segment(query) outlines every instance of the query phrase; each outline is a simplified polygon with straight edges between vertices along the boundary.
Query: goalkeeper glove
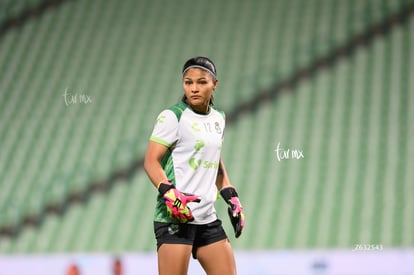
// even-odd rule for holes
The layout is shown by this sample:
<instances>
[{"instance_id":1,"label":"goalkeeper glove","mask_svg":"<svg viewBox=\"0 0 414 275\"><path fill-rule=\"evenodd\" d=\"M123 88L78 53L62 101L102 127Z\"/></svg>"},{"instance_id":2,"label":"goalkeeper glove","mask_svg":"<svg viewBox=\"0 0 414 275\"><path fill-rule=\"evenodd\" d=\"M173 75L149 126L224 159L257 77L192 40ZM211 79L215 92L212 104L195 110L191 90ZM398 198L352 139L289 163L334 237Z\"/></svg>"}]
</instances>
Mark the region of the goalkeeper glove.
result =
<instances>
[{"instance_id":1,"label":"goalkeeper glove","mask_svg":"<svg viewBox=\"0 0 414 275\"><path fill-rule=\"evenodd\" d=\"M245 224L245 219L243 209L238 197L238 193L234 187L224 187L220 192L221 195L228 205L228 213L235 233L235 237L238 238L241 234Z\"/></svg>"},{"instance_id":2,"label":"goalkeeper glove","mask_svg":"<svg viewBox=\"0 0 414 275\"><path fill-rule=\"evenodd\" d=\"M182 193L178 190L170 183L159 183L158 190L161 195L162 196L167 207L167 211L170 217L176 220L181 223L185 223L195 220L190 209L187 205L187 203L192 202L200 202L201 198L195 195Z\"/></svg>"}]
</instances>

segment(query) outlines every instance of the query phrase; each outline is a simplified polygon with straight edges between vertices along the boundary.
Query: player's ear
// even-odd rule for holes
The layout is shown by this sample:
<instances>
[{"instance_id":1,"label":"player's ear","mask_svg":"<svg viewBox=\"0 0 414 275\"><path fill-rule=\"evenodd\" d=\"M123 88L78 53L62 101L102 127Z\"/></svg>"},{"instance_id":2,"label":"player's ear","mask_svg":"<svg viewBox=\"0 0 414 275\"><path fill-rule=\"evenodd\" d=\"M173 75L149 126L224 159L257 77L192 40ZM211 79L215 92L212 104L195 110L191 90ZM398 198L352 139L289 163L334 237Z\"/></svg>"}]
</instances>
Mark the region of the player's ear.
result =
<instances>
[{"instance_id":1,"label":"player's ear","mask_svg":"<svg viewBox=\"0 0 414 275\"><path fill-rule=\"evenodd\" d=\"M213 79L213 83L214 87L213 85L213 91L217 88L218 82L218 81L216 78L214 81Z\"/></svg>"}]
</instances>

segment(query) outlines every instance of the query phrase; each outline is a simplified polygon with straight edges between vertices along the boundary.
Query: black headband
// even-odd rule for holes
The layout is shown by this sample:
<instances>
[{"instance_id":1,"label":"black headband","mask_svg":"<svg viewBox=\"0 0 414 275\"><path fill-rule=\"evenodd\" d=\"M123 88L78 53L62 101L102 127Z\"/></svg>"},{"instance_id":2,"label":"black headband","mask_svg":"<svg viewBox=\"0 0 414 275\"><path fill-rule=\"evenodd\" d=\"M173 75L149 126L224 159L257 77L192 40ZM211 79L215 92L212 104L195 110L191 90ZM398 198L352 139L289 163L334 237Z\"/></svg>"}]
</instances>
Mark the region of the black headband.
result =
<instances>
[{"instance_id":1,"label":"black headband","mask_svg":"<svg viewBox=\"0 0 414 275\"><path fill-rule=\"evenodd\" d=\"M212 61L205 57L197 57L189 59L185 64L184 64L182 72L183 76L189 69L194 68L199 68L204 70L210 73L214 78L214 79L217 77L216 72L215 66Z\"/></svg>"}]
</instances>

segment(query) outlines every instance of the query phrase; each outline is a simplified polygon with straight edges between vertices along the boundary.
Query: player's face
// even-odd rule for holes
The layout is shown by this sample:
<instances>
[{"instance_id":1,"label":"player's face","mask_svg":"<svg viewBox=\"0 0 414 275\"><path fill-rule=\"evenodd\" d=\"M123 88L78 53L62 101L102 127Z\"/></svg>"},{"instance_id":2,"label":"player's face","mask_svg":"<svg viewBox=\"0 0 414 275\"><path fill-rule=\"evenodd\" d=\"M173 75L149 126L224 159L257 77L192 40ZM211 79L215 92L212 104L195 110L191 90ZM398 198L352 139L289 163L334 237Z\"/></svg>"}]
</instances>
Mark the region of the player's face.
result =
<instances>
[{"instance_id":1,"label":"player's face","mask_svg":"<svg viewBox=\"0 0 414 275\"><path fill-rule=\"evenodd\" d=\"M190 68L185 74L183 78L183 82L184 92L187 100L187 104L196 111L201 112L207 112L212 95L213 92L216 88L218 81L213 79L213 76L208 72L202 69L196 68Z\"/></svg>"}]
</instances>

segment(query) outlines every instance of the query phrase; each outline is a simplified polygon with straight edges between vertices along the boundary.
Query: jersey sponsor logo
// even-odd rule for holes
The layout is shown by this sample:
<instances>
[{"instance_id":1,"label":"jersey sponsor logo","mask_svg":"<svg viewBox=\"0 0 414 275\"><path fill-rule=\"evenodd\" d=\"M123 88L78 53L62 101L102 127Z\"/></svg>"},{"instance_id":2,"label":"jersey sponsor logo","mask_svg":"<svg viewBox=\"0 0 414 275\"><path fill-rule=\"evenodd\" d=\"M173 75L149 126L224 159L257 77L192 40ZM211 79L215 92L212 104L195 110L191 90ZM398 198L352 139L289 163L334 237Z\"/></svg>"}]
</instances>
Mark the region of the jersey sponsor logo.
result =
<instances>
[{"instance_id":1,"label":"jersey sponsor logo","mask_svg":"<svg viewBox=\"0 0 414 275\"><path fill-rule=\"evenodd\" d=\"M196 153L198 153L204 146L205 148L205 142L202 140L196 140L196 143L194 147Z\"/></svg>"},{"instance_id":2,"label":"jersey sponsor logo","mask_svg":"<svg viewBox=\"0 0 414 275\"><path fill-rule=\"evenodd\" d=\"M203 163L203 168L208 169L218 169L219 164L217 163L219 162L212 162L204 160Z\"/></svg>"},{"instance_id":3,"label":"jersey sponsor logo","mask_svg":"<svg viewBox=\"0 0 414 275\"><path fill-rule=\"evenodd\" d=\"M219 163L217 162L213 162L205 160L199 159L197 159L193 157L193 158L190 159L189 162L190 167L196 170L200 167L204 168L205 169L218 169Z\"/></svg>"},{"instance_id":4,"label":"jersey sponsor logo","mask_svg":"<svg viewBox=\"0 0 414 275\"><path fill-rule=\"evenodd\" d=\"M202 160L200 159L195 159L194 157L190 159L189 162L190 167L194 169L195 170L199 169L198 168L201 164Z\"/></svg>"},{"instance_id":5,"label":"jersey sponsor logo","mask_svg":"<svg viewBox=\"0 0 414 275\"><path fill-rule=\"evenodd\" d=\"M205 147L205 142L202 140L196 140L196 144L194 146L194 151L193 155L188 162L190 167L195 170L196 170L200 167L207 169L218 169L218 162L213 162L201 159L202 158L197 158L197 155L200 153L201 149Z\"/></svg>"},{"instance_id":6,"label":"jersey sponsor logo","mask_svg":"<svg viewBox=\"0 0 414 275\"><path fill-rule=\"evenodd\" d=\"M189 163L190 167L194 169L194 170L198 169L198 168L201 164L202 160L201 159L197 159L196 160L195 155L199 154L200 150L204 147L205 147L205 142L202 140L196 140L196 144L194 145L194 149L195 151L193 155L194 156L190 158Z\"/></svg>"}]
</instances>

